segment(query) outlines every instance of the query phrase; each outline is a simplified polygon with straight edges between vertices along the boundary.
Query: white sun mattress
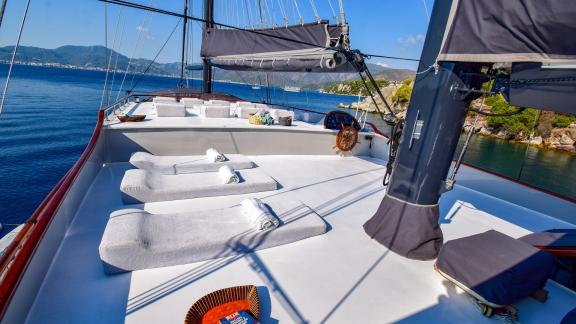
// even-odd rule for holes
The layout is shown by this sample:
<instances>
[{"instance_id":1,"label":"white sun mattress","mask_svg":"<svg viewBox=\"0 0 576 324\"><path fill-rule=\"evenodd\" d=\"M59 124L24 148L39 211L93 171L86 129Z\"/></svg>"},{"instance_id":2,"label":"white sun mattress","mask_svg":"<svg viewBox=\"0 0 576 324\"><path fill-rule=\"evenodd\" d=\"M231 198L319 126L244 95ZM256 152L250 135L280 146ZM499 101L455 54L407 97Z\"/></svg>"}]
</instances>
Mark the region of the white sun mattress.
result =
<instances>
[{"instance_id":1,"label":"white sun mattress","mask_svg":"<svg viewBox=\"0 0 576 324\"><path fill-rule=\"evenodd\" d=\"M128 204L133 203L164 201L187 199L202 197L225 196L276 190L277 188L277 182L269 176L256 168L236 171L240 178L240 183L223 184L218 172L209 172L173 175L164 175L159 173L136 169L126 171L122 180L120 188L121 189L124 202Z\"/></svg>"},{"instance_id":2,"label":"white sun mattress","mask_svg":"<svg viewBox=\"0 0 576 324\"><path fill-rule=\"evenodd\" d=\"M205 155L187 156L159 156L144 152L136 152L131 157L129 161L132 165L142 170L151 171L163 174L175 174L192 173L216 171L223 165L227 165L236 170L249 169L254 167L254 163L242 154L225 154L226 161L222 162L210 162Z\"/></svg>"},{"instance_id":3,"label":"white sun mattress","mask_svg":"<svg viewBox=\"0 0 576 324\"><path fill-rule=\"evenodd\" d=\"M152 214L139 209L125 209L113 212L110 216L99 247L100 257L103 263L105 272L109 274L144 269L183 264L247 253L276 246L290 243L326 233L328 229L327 223L311 209L300 201L278 201L266 203L282 224L278 228L266 231L257 231L249 218L242 214L242 207L238 205L229 208L174 214Z\"/></svg>"}]
</instances>

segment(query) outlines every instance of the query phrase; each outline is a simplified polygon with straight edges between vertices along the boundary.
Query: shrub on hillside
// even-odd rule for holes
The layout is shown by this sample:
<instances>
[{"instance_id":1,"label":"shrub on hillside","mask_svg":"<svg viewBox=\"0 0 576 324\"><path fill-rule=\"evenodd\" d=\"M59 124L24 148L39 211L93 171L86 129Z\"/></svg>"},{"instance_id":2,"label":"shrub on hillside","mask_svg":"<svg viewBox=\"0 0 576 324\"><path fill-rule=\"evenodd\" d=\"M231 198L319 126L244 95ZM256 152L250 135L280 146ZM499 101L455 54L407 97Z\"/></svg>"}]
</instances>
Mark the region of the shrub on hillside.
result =
<instances>
[{"instance_id":1,"label":"shrub on hillside","mask_svg":"<svg viewBox=\"0 0 576 324\"><path fill-rule=\"evenodd\" d=\"M567 127L572 123L576 122L576 116L574 115L565 115L557 114L554 119L552 123L554 127L558 127L562 128Z\"/></svg>"},{"instance_id":2,"label":"shrub on hillside","mask_svg":"<svg viewBox=\"0 0 576 324\"><path fill-rule=\"evenodd\" d=\"M537 111L534 109L525 109L523 112L509 116L491 116L487 118L487 125L499 131L504 130L513 136L517 139L524 139L531 135L536 121ZM485 104L491 107L491 113L498 114L503 114L515 112L518 108L509 104L501 95L486 97Z\"/></svg>"},{"instance_id":3,"label":"shrub on hillside","mask_svg":"<svg viewBox=\"0 0 576 324\"><path fill-rule=\"evenodd\" d=\"M408 103L410 100L412 92L412 88L409 84L411 83L406 84L406 82L398 88L392 97L393 102L404 103Z\"/></svg>"}]
</instances>

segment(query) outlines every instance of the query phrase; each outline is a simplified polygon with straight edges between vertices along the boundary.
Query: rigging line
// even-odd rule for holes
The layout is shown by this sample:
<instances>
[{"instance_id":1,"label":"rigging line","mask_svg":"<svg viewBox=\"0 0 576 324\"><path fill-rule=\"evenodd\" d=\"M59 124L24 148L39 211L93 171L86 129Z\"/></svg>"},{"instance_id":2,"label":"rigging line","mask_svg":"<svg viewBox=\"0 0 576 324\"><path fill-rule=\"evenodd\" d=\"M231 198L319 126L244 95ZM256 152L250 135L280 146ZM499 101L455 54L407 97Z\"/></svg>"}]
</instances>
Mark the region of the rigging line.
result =
<instances>
[{"instance_id":1,"label":"rigging line","mask_svg":"<svg viewBox=\"0 0 576 324\"><path fill-rule=\"evenodd\" d=\"M424 7L425 11L428 21L430 21L430 16L427 3L427 0L422 0L423 2Z\"/></svg>"},{"instance_id":2,"label":"rigging line","mask_svg":"<svg viewBox=\"0 0 576 324\"><path fill-rule=\"evenodd\" d=\"M247 19L246 18L246 14L247 14L245 10L246 10L246 0L240 0L242 9L242 19L243 27L246 29L248 25L246 23Z\"/></svg>"},{"instance_id":3,"label":"rigging line","mask_svg":"<svg viewBox=\"0 0 576 324\"><path fill-rule=\"evenodd\" d=\"M141 41L142 43L144 38L144 34L146 31L146 27L150 21L151 17L154 13L146 12L146 14L139 26L143 27L139 31L137 28L138 35L131 57L130 57L126 68L119 88L117 94L115 101L119 99L121 93L128 73L130 69L133 59L135 58L139 48L141 47ZM150 4L152 4L153 0L150 0Z\"/></svg>"},{"instance_id":4,"label":"rigging line","mask_svg":"<svg viewBox=\"0 0 576 324\"><path fill-rule=\"evenodd\" d=\"M389 56L373 54L363 53L364 56L368 58L383 58L397 60L402 60L409 61L418 62L421 60L417 59L409 58L394 56Z\"/></svg>"},{"instance_id":5,"label":"rigging line","mask_svg":"<svg viewBox=\"0 0 576 324\"><path fill-rule=\"evenodd\" d=\"M280 8L281 13L284 19L284 22L286 26L287 27L289 23L289 20L285 9L282 2L284 0L277 0L278 3Z\"/></svg>"},{"instance_id":6,"label":"rigging line","mask_svg":"<svg viewBox=\"0 0 576 324\"><path fill-rule=\"evenodd\" d=\"M300 24L304 24L304 20L300 12L300 10L296 0L293 0L293 4L294 4L296 10L299 17L299 22Z\"/></svg>"},{"instance_id":7,"label":"rigging line","mask_svg":"<svg viewBox=\"0 0 576 324\"><path fill-rule=\"evenodd\" d=\"M114 49L116 45L117 35L118 37L118 31L122 13L124 8L121 8L120 12L119 13L114 35L114 38L112 46L109 50L108 48L109 53L107 67L106 78L108 78L108 76L112 62L113 52L114 54ZM105 93L108 93L108 88L104 88ZM107 104L109 104L109 95L107 98Z\"/></svg>"},{"instance_id":8,"label":"rigging line","mask_svg":"<svg viewBox=\"0 0 576 324\"><path fill-rule=\"evenodd\" d=\"M262 0L255 0L258 2L258 6L260 22L261 26L264 27L264 19L262 9Z\"/></svg>"},{"instance_id":9,"label":"rigging line","mask_svg":"<svg viewBox=\"0 0 576 324\"><path fill-rule=\"evenodd\" d=\"M108 50L108 13L107 6L108 8L108 3L104 3L104 10L105 30L104 29L105 36L105 48L107 52ZM102 93L100 104L99 108L102 108L106 92L108 79L108 69L107 67L105 78L104 87Z\"/></svg>"},{"instance_id":10,"label":"rigging line","mask_svg":"<svg viewBox=\"0 0 576 324\"><path fill-rule=\"evenodd\" d=\"M180 24L180 20L178 20L177 23L162 46L157 53L154 58L148 65L136 81L135 83L127 93L131 93L142 79L145 74L147 73L150 68L155 62L173 35L177 28Z\"/></svg>"},{"instance_id":11,"label":"rigging line","mask_svg":"<svg viewBox=\"0 0 576 324\"><path fill-rule=\"evenodd\" d=\"M320 22L321 19L320 19L316 5L314 0L309 0L309 2L311 6L317 22Z\"/></svg>"},{"instance_id":12,"label":"rigging line","mask_svg":"<svg viewBox=\"0 0 576 324\"><path fill-rule=\"evenodd\" d=\"M328 3L334 18L337 24L339 23L339 20L334 8L332 4L331 0L327 0Z\"/></svg>"},{"instance_id":13,"label":"rigging line","mask_svg":"<svg viewBox=\"0 0 576 324\"><path fill-rule=\"evenodd\" d=\"M126 20L122 20L122 25L119 39L120 41L117 49L116 50L116 55L113 73L109 91L108 94L108 104L109 104L113 90L113 89L115 82L115 77L117 70L118 66L118 62L120 55L119 51L121 49L125 34L126 26L127 25ZM121 12L122 17L124 12Z\"/></svg>"},{"instance_id":14,"label":"rigging line","mask_svg":"<svg viewBox=\"0 0 576 324\"><path fill-rule=\"evenodd\" d=\"M229 25L216 22L212 22L216 26L249 32L263 36L282 40L309 46L326 49L332 49L334 48L319 46L315 44L286 37L266 33L255 30L250 30ZM182 14L143 5L122 0L96 0L98 1L111 3L125 6L138 9L147 10L180 18L184 18ZM363 56L369 58L374 57L418 62L421 60L394 56L389 56L373 54L363 54ZM206 23L208 20L192 16L187 16L187 19L199 22Z\"/></svg>"},{"instance_id":15,"label":"rigging line","mask_svg":"<svg viewBox=\"0 0 576 324\"><path fill-rule=\"evenodd\" d=\"M0 104L0 117L2 112L5 102L6 97L11 76L17 52L20 42L28 12L31 0L27 0L23 16L21 22L17 39L11 58L8 73L4 85L3 93Z\"/></svg>"},{"instance_id":16,"label":"rigging line","mask_svg":"<svg viewBox=\"0 0 576 324\"><path fill-rule=\"evenodd\" d=\"M265 17L267 17L267 25L268 23L270 28L271 27L273 28L277 26L274 19L272 14L271 13L270 14L271 10L268 4L268 0L264 0L264 5L265 11L264 9ZM273 11L273 6L272 8ZM272 4L273 5L273 1Z\"/></svg>"},{"instance_id":17,"label":"rigging line","mask_svg":"<svg viewBox=\"0 0 576 324\"><path fill-rule=\"evenodd\" d=\"M245 0L246 4L247 13L248 17L248 21L249 21L250 28L255 29L252 17L252 10L251 1L249 0Z\"/></svg>"}]
</instances>

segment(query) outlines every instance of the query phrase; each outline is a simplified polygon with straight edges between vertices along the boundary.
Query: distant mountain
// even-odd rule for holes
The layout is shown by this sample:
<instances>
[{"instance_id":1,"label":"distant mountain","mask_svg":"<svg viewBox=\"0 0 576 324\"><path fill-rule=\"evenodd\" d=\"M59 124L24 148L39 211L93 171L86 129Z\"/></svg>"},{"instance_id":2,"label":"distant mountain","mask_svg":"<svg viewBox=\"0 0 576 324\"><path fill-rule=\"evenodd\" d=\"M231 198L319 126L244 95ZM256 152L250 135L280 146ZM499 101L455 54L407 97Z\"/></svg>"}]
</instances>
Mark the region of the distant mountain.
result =
<instances>
[{"instance_id":1,"label":"distant mountain","mask_svg":"<svg viewBox=\"0 0 576 324\"><path fill-rule=\"evenodd\" d=\"M22 64L48 65L102 70L106 68L111 54L112 54L111 66L123 71L127 68L130 59L126 56L101 46L73 46L69 45L52 49L24 46L20 46L15 60ZM318 89L327 85L343 81L359 79L358 73L269 73L270 85L283 86L287 85ZM222 80L249 83L264 83L264 73L256 72L239 72L216 69L214 75L216 80ZM392 69L373 64L367 64L376 79L382 79L398 81L414 76L414 71L403 69ZM175 76L179 74L180 68L180 63L160 63L154 62L147 73L151 74ZM143 72L152 60L140 59L133 59L130 65L130 72ZM8 62L12 56L13 46L0 47L0 62Z\"/></svg>"}]
</instances>

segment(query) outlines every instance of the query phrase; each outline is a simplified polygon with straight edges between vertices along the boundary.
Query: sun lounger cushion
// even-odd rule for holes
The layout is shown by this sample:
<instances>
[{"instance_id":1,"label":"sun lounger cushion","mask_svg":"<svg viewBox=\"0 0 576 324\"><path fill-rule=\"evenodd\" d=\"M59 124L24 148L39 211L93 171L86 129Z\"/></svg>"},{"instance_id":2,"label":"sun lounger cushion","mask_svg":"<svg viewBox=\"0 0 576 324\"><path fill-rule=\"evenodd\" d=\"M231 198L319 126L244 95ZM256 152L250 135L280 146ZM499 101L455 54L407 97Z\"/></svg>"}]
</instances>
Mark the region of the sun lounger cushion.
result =
<instances>
[{"instance_id":1,"label":"sun lounger cushion","mask_svg":"<svg viewBox=\"0 0 576 324\"><path fill-rule=\"evenodd\" d=\"M227 118L231 117L230 105L212 104L201 105L201 115L208 118Z\"/></svg>"},{"instance_id":2,"label":"sun lounger cushion","mask_svg":"<svg viewBox=\"0 0 576 324\"><path fill-rule=\"evenodd\" d=\"M105 272L112 273L183 264L241 254L294 242L325 233L328 227L324 220L308 207L300 202L275 200L275 202L266 202L276 216L282 221L278 228L267 231L256 231L250 219L242 215L242 207L238 205L231 208L175 214L153 214L137 209L126 209L114 212L110 216L99 249Z\"/></svg>"},{"instance_id":3,"label":"sun lounger cushion","mask_svg":"<svg viewBox=\"0 0 576 324\"><path fill-rule=\"evenodd\" d=\"M153 103L175 103L176 101L177 100L173 97L164 97L158 96L153 98Z\"/></svg>"},{"instance_id":4,"label":"sun lounger cushion","mask_svg":"<svg viewBox=\"0 0 576 324\"><path fill-rule=\"evenodd\" d=\"M158 102L160 103L155 103L158 118L159 117L182 117L186 116L186 110L184 104L178 102L170 103Z\"/></svg>"},{"instance_id":5,"label":"sun lounger cushion","mask_svg":"<svg viewBox=\"0 0 576 324\"><path fill-rule=\"evenodd\" d=\"M187 108L194 108L195 105L200 105L204 104L204 101L202 99L194 98L182 98L181 101L185 106Z\"/></svg>"},{"instance_id":6,"label":"sun lounger cushion","mask_svg":"<svg viewBox=\"0 0 576 324\"><path fill-rule=\"evenodd\" d=\"M121 190L123 194L123 199L125 203L132 203L164 201L187 199L202 197L223 196L277 190L277 182L269 176L258 169L248 169L236 171L240 178L240 183L228 184L223 184L217 172L211 172L171 175L164 175L154 172L152 172L136 169L126 171L121 183Z\"/></svg>"},{"instance_id":7,"label":"sun lounger cushion","mask_svg":"<svg viewBox=\"0 0 576 324\"><path fill-rule=\"evenodd\" d=\"M240 154L225 154L227 160L223 162L212 162L208 161L205 155L189 156L158 156L145 152L135 152L130 159L130 163L134 166L142 170L152 171L163 174L174 174L193 173L217 171L222 165L227 165L236 170L254 168L254 163L244 156Z\"/></svg>"},{"instance_id":8,"label":"sun lounger cushion","mask_svg":"<svg viewBox=\"0 0 576 324\"><path fill-rule=\"evenodd\" d=\"M240 107L237 109L238 113L238 118L244 119L248 119L250 116L250 114L255 114L260 111L260 109L255 107Z\"/></svg>"},{"instance_id":9,"label":"sun lounger cushion","mask_svg":"<svg viewBox=\"0 0 576 324\"><path fill-rule=\"evenodd\" d=\"M520 299L528 296L537 290L543 288L553 265L553 258L547 253L539 250L524 242L515 239L493 230L484 233L449 241L443 247L438 257L435 267L442 275L481 301L493 307L500 307L513 304Z\"/></svg>"}]
</instances>

